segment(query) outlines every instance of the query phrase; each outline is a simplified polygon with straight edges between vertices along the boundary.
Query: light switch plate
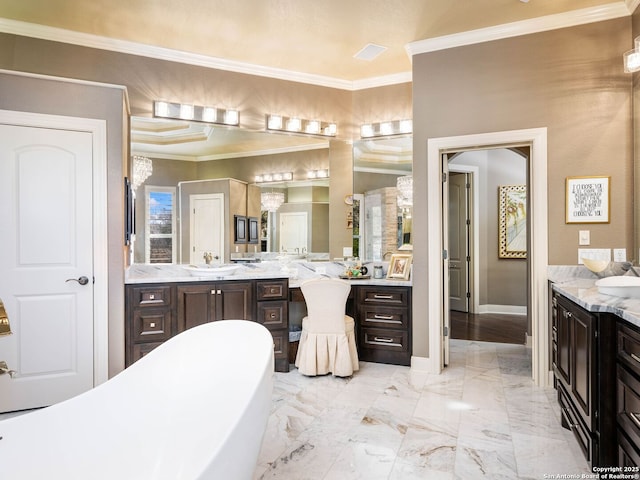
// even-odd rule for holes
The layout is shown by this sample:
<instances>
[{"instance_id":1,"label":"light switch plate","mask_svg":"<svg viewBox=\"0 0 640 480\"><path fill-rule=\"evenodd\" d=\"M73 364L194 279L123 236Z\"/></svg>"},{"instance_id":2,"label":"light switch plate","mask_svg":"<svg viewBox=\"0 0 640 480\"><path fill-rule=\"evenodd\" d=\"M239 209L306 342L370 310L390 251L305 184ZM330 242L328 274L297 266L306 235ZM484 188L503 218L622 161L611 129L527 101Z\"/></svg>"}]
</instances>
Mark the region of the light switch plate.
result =
<instances>
[{"instance_id":1,"label":"light switch plate","mask_svg":"<svg viewBox=\"0 0 640 480\"><path fill-rule=\"evenodd\" d=\"M580 230L579 233L579 245L583 246L587 246L590 245L590 231L588 230Z\"/></svg>"}]
</instances>

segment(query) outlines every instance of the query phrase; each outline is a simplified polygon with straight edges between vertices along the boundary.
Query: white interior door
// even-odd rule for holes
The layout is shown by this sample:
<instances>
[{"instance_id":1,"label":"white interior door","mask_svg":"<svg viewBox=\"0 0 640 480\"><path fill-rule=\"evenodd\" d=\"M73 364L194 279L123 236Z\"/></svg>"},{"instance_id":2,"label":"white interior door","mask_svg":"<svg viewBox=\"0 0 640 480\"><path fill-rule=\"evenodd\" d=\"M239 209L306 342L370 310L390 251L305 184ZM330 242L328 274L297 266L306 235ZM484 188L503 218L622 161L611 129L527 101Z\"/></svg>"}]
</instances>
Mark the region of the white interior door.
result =
<instances>
[{"instance_id":1,"label":"white interior door","mask_svg":"<svg viewBox=\"0 0 640 480\"><path fill-rule=\"evenodd\" d=\"M13 380L7 375L0 375L0 411L4 412L51 405L88 390L94 386L93 247L93 223L92 182L93 172L92 133L85 132L0 124L0 271L0 298L4 301L13 335L0 337L0 356L15 373Z\"/></svg>"},{"instance_id":2,"label":"white interior door","mask_svg":"<svg viewBox=\"0 0 640 480\"><path fill-rule=\"evenodd\" d=\"M279 225L280 229L279 234L279 252L302 253L307 251L307 231L308 227L307 218L307 212L291 212L279 214Z\"/></svg>"},{"instance_id":3,"label":"white interior door","mask_svg":"<svg viewBox=\"0 0 640 480\"><path fill-rule=\"evenodd\" d=\"M220 264L224 263L224 237L225 233L224 222L224 194L220 193L214 194L199 194L190 196L190 263L195 264L201 264L205 263L204 255L207 251L212 254L211 264Z\"/></svg>"},{"instance_id":4,"label":"white interior door","mask_svg":"<svg viewBox=\"0 0 640 480\"><path fill-rule=\"evenodd\" d=\"M469 256L468 225L468 202L467 173L450 173L448 188L449 195L448 214L449 219L448 226L449 235L448 239L449 265L449 291L450 309L462 312L469 312L469 291L468 260Z\"/></svg>"}]
</instances>

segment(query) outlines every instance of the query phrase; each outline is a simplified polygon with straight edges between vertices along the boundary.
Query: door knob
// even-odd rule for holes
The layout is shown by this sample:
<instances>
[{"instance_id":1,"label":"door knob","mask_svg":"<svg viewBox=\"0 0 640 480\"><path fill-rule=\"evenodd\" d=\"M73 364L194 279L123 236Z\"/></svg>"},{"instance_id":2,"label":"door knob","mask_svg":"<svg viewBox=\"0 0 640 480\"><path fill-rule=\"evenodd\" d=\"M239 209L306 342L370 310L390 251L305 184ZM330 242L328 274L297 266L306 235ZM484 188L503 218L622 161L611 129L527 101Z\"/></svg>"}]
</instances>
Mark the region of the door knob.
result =
<instances>
[{"instance_id":1,"label":"door knob","mask_svg":"<svg viewBox=\"0 0 640 480\"><path fill-rule=\"evenodd\" d=\"M84 276L82 276L78 278L71 278L66 280L65 282L75 281L79 283L81 285L85 285L89 283L89 281L88 277Z\"/></svg>"}]
</instances>

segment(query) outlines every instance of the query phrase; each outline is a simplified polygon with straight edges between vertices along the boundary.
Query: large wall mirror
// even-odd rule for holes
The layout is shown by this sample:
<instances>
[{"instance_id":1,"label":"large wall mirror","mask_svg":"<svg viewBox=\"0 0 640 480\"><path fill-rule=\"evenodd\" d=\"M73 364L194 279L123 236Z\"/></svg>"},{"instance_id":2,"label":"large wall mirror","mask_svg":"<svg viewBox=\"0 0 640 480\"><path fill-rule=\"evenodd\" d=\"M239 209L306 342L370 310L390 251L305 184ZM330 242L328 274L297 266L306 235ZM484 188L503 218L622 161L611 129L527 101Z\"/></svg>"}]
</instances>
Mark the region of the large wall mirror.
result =
<instances>
[{"instance_id":1,"label":"large wall mirror","mask_svg":"<svg viewBox=\"0 0 640 480\"><path fill-rule=\"evenodd\" d=\"M412 250L412 166L413 158L412 135L382 138L364 139L354 143L353 153L354 171L353 203L354 209L354 232L353 255L365 261L379 261L388 260L391 253L406 250Z\"/></svg>"},{"instance_id":2,"label":"large wall mirror","mask_svg":"<svg viewBox=\"0 0 640 480\"><path fill-rule=\"evenodd\" d=\"M193 263L199 261L203 251L211 253L221 263L229 261L232 253L246 254L267 251L294 254L329 253L329 179L309 179L311 173L329 169L330 141L320 137L272 133L225 127L187 121L131 117L131 155L151 159L152 174L135 187L135 229L133 263ZM243 216L258 220L260 238L255 241L239 241L234 221ZM285 201L274 213L261 208L261 192L282 191ZM256 181L256 175L290 173L292 177L285 181ZM208 225L193 217L202 218L201 212L207 212ZM135 169L139 162L133 161L135 181Z\"/></svg>"}]
</instances>

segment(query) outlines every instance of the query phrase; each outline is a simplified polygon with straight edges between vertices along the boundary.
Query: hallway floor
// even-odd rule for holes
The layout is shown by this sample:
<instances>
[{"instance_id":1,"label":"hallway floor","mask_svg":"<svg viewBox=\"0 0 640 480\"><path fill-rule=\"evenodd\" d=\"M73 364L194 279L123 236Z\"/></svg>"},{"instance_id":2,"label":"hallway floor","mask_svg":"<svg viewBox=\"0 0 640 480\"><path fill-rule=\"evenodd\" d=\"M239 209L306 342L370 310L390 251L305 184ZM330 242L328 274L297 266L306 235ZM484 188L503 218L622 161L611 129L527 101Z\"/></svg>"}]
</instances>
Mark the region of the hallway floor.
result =
<instances>
[{"instance_id":1,"label":"hallway floor","mask_svg":"<svg viewBox=\"0 0 640 480\"><path fill-rule=\"evenodd\" d=\"M461 312L450 310L451 339L471 340L475 341L488 342L510 343L523 345L525 343L527 328L527 315L497 314L486 313L484 314L474 314Z\"/></svg>"},{"instance_id":2,"label":"hallway floor","mask_svg":"<svg viewBox=\"0 0 640 480\"><path fill-rule=\"evenodd\" d=\"M531 379L531 351L522 345L451 340L451 365L440 375L412 374L407 367L361 362L361 370L348 379L302 376L294 369L288 373L276 373L272 410L254 479L391 479L396 480L427 479L541 479L546 474L577 474L590 472L588 465L571 433L561 428L555 390L535 387Z\"/></svg>"}]
</instances>

